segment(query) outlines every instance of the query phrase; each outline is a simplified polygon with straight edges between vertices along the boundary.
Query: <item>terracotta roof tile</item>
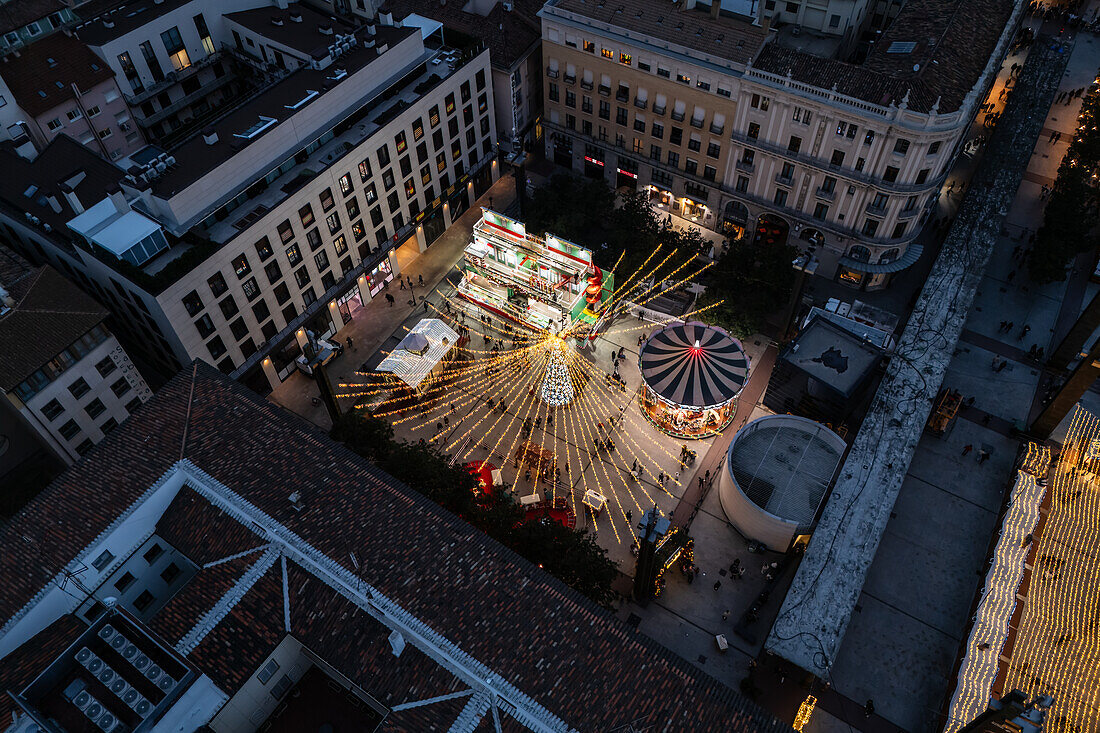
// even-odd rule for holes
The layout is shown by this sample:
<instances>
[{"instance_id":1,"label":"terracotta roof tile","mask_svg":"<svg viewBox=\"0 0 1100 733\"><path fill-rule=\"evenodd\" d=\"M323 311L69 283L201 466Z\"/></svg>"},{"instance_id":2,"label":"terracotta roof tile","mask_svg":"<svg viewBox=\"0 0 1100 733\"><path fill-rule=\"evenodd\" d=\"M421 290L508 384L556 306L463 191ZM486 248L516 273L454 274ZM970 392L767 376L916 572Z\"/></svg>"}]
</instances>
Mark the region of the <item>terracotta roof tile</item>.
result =
<instances>
[{"instance_id":1,"label":"terracotta roof tile","mask_svg":"<svg viewBox=\"0 0 1100 733\"><path fill-rule=\"evenodd\" d=\"M0 63L0 73L20 107L32 116L37 116L68 102L75 104L76 97L71 85L75 84L82 94L102 83L113 79L113 74L108 65L81 41L64 33L54 33L20 50L19 56L8 55Z\"/></svg>"},{"instance_id":2,"label":"terracotta roof tile","mask_svg":"<svg viewBox=\"0 0 1100 733\"><path fill-rule=\"evenodd\" d=\"M10 715L15 706L7 691L18 693L29 683L66 648L74 642L87 628L83 622L73 615L65 615L41 631L4 658L0 666L0 727L6 727L10 722Z\"/></svg>"}]
</instances>

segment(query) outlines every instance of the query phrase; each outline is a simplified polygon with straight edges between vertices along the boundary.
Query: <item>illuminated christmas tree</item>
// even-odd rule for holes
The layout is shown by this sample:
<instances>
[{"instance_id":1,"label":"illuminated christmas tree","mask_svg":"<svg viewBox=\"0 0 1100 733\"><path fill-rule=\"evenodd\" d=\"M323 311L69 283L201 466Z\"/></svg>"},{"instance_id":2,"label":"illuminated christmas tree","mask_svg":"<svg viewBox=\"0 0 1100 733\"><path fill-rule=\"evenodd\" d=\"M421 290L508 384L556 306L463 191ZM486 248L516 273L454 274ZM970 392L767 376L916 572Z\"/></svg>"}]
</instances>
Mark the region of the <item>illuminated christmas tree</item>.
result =
<instances>
[{"instance_id":1,"label":"illuminated christmas tree","mask_svg":"<svg viewBox=\"0 0 1100 733\"><path fill-rule=\"evenodd\" d=\"M549 356L540 392L541 399L547 404L553 406L562 406L572 401L574 397L574 387L566 363L566 357L563 350L567 347L562 339L554 337L548 340Z\"/></svg>"}]
</instances>

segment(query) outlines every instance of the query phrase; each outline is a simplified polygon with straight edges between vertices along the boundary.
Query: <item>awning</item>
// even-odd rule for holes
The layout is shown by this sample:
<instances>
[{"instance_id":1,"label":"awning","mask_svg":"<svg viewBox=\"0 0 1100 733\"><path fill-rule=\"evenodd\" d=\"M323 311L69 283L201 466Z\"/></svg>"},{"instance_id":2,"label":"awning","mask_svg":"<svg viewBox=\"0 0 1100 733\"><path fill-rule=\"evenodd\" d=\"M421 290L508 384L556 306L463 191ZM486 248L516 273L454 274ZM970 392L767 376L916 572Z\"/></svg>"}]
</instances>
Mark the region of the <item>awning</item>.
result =
<instances>
[{"instance_id":1,"label":"awning","mask_svg":"<svg viewBox=\"0 0 1100 733\"><path fill-rule=\"evenodd\" d=\"M701 206L705 206L707 205L705 200L701 199L690 194L685 193L684 197L690 200L696 204Z\"/></svg>"},{"instance_id":2,"label":"awning","mask_svg":"<svg viewBox=\"0 0 1100 733\"><path fill-rule=\"evenodd\" d=\"M388 372L404 381L409 387L416 388L454 346L458 340L458 334L440 319L422 319L404 338L376 368L376 372Z\"/></svg>"},{"instance_id":3,"label":"awning","mask_svg":"<svg viewBox=\"0 0 1100 733\"><path fill-rule=\"evenodd\" d=\"M703 409L726 404L740 392L748 376L749 362L740 342L721 329L697 322L671 324L651 336L642 347L639 359L643 382L664 401L686 408Z\"/></svg>"},{"instance_id":4,"label":"awning","mask_svg":"<svg viewBox=\"0 0 1100 733\"><path fill-rule=\"evenodd\" d=\"M427 39L442 28L442 24L438 21L424 17L415 13L411 13L404 18L402 22L404 26L408 27L413 26L420 28L423 39Z\"/></svg>"},{"instance_id":5,"label":"awning","mask_svg":"<svg viewBox=\"0 0 1100 733\"><path fill-rule=\"evenodd\" d=\"M840 266L859 272L876 274L893 273L899 272L914 264L920 257L923 251L923 245L914 243L909 245L904 254L896 261L885 264L870 264L847 257L841 257L839 261Z\"/></svg>"}]
</instances>

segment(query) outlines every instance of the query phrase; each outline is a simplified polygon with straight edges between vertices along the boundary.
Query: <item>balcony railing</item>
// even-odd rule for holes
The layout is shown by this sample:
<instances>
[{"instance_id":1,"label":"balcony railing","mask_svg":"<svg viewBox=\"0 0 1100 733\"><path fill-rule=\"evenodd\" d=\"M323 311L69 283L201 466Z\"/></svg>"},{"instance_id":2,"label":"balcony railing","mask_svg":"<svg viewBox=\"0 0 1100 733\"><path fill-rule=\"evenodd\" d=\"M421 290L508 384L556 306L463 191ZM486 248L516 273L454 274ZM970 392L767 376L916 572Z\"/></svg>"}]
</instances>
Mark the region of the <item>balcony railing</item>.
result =
<instances>
[{"instance_id":1,"label":"balcony railing","mask_svg":"<svg viewBox=\"0 0 1100 733\"><path fill-rule=\"evenodd\" d=\"M666 110L666 106L660 106L654 105L652 110L654 114L663 116Z\"/></svg>"},{"instance_id":2,"label":"balcony railing","mask_svg":"<svg viewBox=\"0 0 1100 733\"><path fill-rule=\"evenodd\" d=\"M873 202L868 203L865 209L866 213L879 216L885 216L886 212L886 205L877 205Z\"/></svg>"},{"instance_id":3,"label":"balcony railing","mask_svg":"<svg viewBox=\"0 0 1100 733\"><path fill-rule=\"evenodd\" d=\"M593 88L593 82L589 80L582 80L580 83L581 88L585 90L591 91Z\"/></svg>"},{"instance_id":4,"label":"balcony railing","mask_svg":"<svg viewBox=\"0 0 1100 733\"><path fill-rule=\"evenodd\" d=\"M678 112L674 111L671 115L672 119L676 121L681 122L685 119L685 112Z\"/></svg>"},{"instance_id":5,"label":"balcony railing","mask_svg":"<svg viewBox=\"0 0 1100 733\"><path fill-rule=\"evenodd\" d=\"M600 85L598 89L598 93L602 96L609 96L611 91L609 86Z\"/></svg>"},{"instance_id":6,"label":"balcony railing","mask_svg":"<svg viewBox=\"0 0 1100 733\"><path fill-rule=\"evenodd\" d=\"M835 199L835 189L827 189L819 187L815 192L815 196L820 199L831 202Z\"/></svg>"},{"instance_id":7,"label":"balcony railing","mask_svg":"<svg viewBox=\"0 0 1100 733\"><path fill-rule=\"evenodd\" d=\"M704 123L704 119L692 118L689 124L693 127L698 129L702 129Z\"/></svg>"},{"instance_id":8,"label":"balcony railing","mask_svg":"<svg viewBox=\"0 0 1100 733\"><path fill-rule=\"evenodd\" d=\"M786 186L790 186L793 181L793 176L784 176L781 172L775 176L775 180L778 184Z\"/></svg>"},{"instance_id":9,"label":"balcony railing","mask_svg":"<svg viewBox=\"0 0 1100 733\"><path fill-rule=\"evenodd\" d=\"M712 123L709 128L710 133L715 135L719 135L723 134L724 130L724 125L719 126Z\"/></svg>"},{"instance_id":10,"label":"balcony railing","mask_svg":"<svg viewBox=\"0 0 1100 733\"><path fill-rule=\"evenodd\" d=\"M554 68L548 67L546 73L549 78L555 79L559 78L559 70Z\"/></svg>"},{"instance_id":11,"label":"balcony railing","mask_svg":"<svg viewBox=\"0 0 1100 733\"><path fill-rule=\"evenodd\" d=\"M644 110L647 108L647 100L645 100L635 97L633 101L635 107Z\"/></svg>"},{"instance_id":12,"label":"balcony railing","mask_svg":"<svg viewBox=\"0 0 1100 733\"><path fill-rule=\"evenodd\" d=\"M564 83L572 85L576 82L576 76L572 75L566 74L563 78Z\"/></svg>"},{"instance_id":13,"label":"balcony railing","mask_svg":"<svg viewBox=\"0 0 1100 733\"><path fill-rule=\"evenodd\" d=\"M898 212L898 220L906 220L910 219L919 213L919 209L916 207L908 209L903 209Z\"/></svg>"},{"instance_id":14,"label":"balcony railing","mask_svg":"<svg viewBox=\"0 0 1100 733\"><path fill-rule=\"evenodd\" d=\"M745 172L750 173L754 172L754 164L751 162L747 162L743 160L738 160L735 165L736 169Z\"/></svg>"},{"instance_id":15,"label":"balcony railing","mask_svg":"<svg viewBox=\"0 0 1100 733\"><path fill-rule=\"evenodd\" d=\"M615 97L617 101L625 103L629 100L629 92L623 89L619 89L616 93Z\"/></svg>"}]
</instances>

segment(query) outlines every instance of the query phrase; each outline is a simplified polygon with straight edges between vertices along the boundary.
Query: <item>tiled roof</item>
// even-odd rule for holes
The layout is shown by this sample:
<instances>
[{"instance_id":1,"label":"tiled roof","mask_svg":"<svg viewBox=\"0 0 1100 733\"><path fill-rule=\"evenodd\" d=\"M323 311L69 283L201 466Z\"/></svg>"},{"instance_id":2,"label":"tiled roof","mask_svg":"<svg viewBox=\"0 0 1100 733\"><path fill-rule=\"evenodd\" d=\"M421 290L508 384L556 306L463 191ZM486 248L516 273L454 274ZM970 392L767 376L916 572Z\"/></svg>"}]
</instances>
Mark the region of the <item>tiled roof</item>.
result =
<instances>
[{"instance_id":1,"label":"tiled roof","mask_svg":"<svg viewBox=\"0 0 1100 733\"><path fill-rule=\"evenodd\" d=\"M61 0L18 0L18 2L10 2L0 3L0 34L17 30L36 20L47 17L51 13L59 11L66 7L66 3Z\"/></svg>"},{"instance_id":2,"label":"tiled roof","mask_svg":"<svg viewBox=\"0 0 1100 733\"><path fill-rule=\"evenodd\" d=\"M9 143L0 143L0 185L0 204L6 205L19 218L24 217L24 212L32 214L51 227L55 236L70 238L74 235L67 230L66 223L77 215L61 192L60 187L66 180L80 180L72 187L84 207L89 207L105 198L108 190L116 186L125 174L116 166L66 135L62 134L52 140L33 162L16 154ZM61 212L54 212L46 197L55 196Z\"/></svg>"},{"instance_id":3,"label":"tiled roof","mask_svg":"<svg viewBox=\"0 0 1100 733\"><path fill-rule=\"evenodd\" d=\"M351 552L358 557L363 580L580 731L604 730L645 717L669 730L779 731L785 728L738 694L699 671L482 534L302 422L200 362L171 380L151 401L0 530L0 568L10 580L0 592L0 618L8 618L34 595L52 569L63 565L182 456L349 572L355 572ZM390 652L387 629L309 571L287 561L291 634L387 705L456 692L456 678L410 645L398 659ZM250 675L285 633L281 562L275 563L193 650L189 658L221 684L231 687ZM219 513L194 511L187 499L173 503L160 522L166 535L183 520L208 526L171 535L187 555L224 556L249 541L224 531L225 521ZM255 553L215 577L208 568L191 581L196 591L169 604L153 622L172 642L187 625L184 616L218 600L234 572L239 577L260 558ZM453 706L426 706L407 722L395 714L390 730L428 730L452 719ZM286 497L300 490L304 509L295 510ZM21 537L28 533L39 539L34 556Z\"/></svg>"},{"instance_id":4,"label":"tiled roof","mask_svg":"<svg viewBox=\"0 0 1100 733\"><path fill-rule=\"evenodd\" d=\"M0 74L20 107L30 115L37 116L66 103L75 104L76 95L72 88L74 84L83 95L98 85L113 79L113 74L107 64L79 40L64 33L55 33L22 49L18 57L10 55L0 61Z\"/></svg>"},{"instance_id":5,"label":"tiled roof","mask_svg":"<svg viewBox=\"0 0 1100 733\"><path fill-rule=\"evenodd\" d=\"M328 48L334 41L334 34L348 34L354 30L354 26L341 19L321 13L302 3L290 3L286 9L270 6L225 14L225 18L275 42L297 50L314 58L324 58ZM327 34L320 31L324 26L330 30ZM291 15L299 17L298 22L291 19Z\"/></svg>"},{"instance_id":6,"label":"tiled roof","mask_svg":"<svg viewBox=\"0 0 1100 733\"><path fill-rule=\"evenodd\" d=\"M10 311L0 316L0 390L9 391L107 317L108 311L49 266L44 266L33 275L17 282L10 290L16 303Z\"/></svg>"},{"instance_id":7,"label":"tiled roof","mask_svg":"<svg viewBox=\"0 0 1100 733\"><path fill-rule=\"evenodd\" d=\"M1014 7L1014 0L907 0L892 24L878 41L862 65L818 57L786 48L777 43L768 43L753 66L782 76L790 72L794 79L825 89L835 86L839 93L880 105L899 104L908 92L908 109L928 113L936 104L939 114L957 111L988 63ZM914 44L911 51L896 52L909 47L900 44Z\"/></svg>"},{"instance_id":8,"label":"tiled roof","mask_svg":"<svg viewBox=\"0 0 1100 733\"><path fill-rule=\"evenodd\" d=\"M79 8L77 13L88 21L76 27L78 35L90 45L101 46L193 1L191 0L131 0L127 2L93 2L86 8ZM112 23L109 28L105 22Z\"/></svg>"},{"instance_id":9,"label":"tiled roof","mask_svg":"<svg viewBox=\"0 0 1100 733\"><path fill-rule=\"evenodd\" d=\"M66 648L76 640L88 627L74 615L66 615L61 617L5 657L0 664L0 728L6 728L10 722L10 715L15 706L10 696L2 693L9 691L18 693L29 683Z\"/></svg>"},{"instance_id":10,"label":"tiled roof","mask_svg":"<svg viewBox=\"0 0 1100 733\"><path fill-rule=\"evenodd\" d=\"M15 283L25 279L34 273L35 269L25 258L7 247L0 245L0 285L11 291Z\"/></svg>"},{"instance_id":11,"label":"tiled roof","mask_svg":"<svg viewBox=\"0 0 1100 733\"><path fill-rule=\"evenodd\" d=\"M610 25L675 43L688 48L738 63L746 63L755 56L766 39L768 33L752 23L750 19L723 15L714 19L703 6L690 10L679 10L680 4L653 0L557 0L556 7Z\"/></svg>"},{"instance_id":12,"label":"tiled roof","mask_svg":"<svg viewBox=\"0 0 1100 733\"><path fill-rule=\"evenodd\" d=\"M490 59L493 66L507 70L514 66L541 38L541 27L537 21L536 14L543 4L542 0L514 0L512 12L504 10L501 2L497 2L486 16L463 9L468 5L463 2L440 3L436 0L387 0L385 7L393 12L395 18L403 18L412 13L444 23L444 38L447 28L484 40L490 51Z\"/></svg>"}]
</instances>

